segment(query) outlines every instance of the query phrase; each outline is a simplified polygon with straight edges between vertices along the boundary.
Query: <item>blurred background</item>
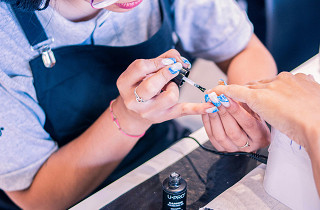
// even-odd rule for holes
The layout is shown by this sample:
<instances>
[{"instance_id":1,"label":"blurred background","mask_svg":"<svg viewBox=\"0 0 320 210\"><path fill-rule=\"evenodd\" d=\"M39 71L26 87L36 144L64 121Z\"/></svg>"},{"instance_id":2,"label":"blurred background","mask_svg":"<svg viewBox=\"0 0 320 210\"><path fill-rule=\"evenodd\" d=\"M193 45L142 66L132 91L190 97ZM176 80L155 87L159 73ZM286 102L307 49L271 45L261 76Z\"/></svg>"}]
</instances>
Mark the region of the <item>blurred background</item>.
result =
<instances>
[{"instance_id":1,"label":"blurred background","mask_svg":"<svg viewBox=\"0 0 320 210\"><path fill-rule=\"evenodd\" d=\"M279 72L284 71L290 71L319 52L320 36L320 0L238 0L239 5L245 10L254 26L256 34L269 50L276 60Z\"/></svg>"},{"instance_id":2,"label":"blurred background","mask_svg":"<svg viewBox=\"0 0 320 210\"><path fill-rule=\"evenodd\" d=\"M320 36L320 0L237 0L241 8L246 11L250 19L254 26L254 32L269 50L275 59L278 67L279 72L292 70L315 55L319 52ZM197 59L194 63L189 78L209 89L217 85L217 81L221 78L225 79L226 77L214 63L200 59ZM180 101L189 102L197 102L204 101L204 94L197 89L186 84L181 88L180 97ZM197 130L203 126L200 116L187 116L178 119L179 122L188 127L193 131ZM201 76L206 74L206 77Z\"/></svg>"}]
</instances>

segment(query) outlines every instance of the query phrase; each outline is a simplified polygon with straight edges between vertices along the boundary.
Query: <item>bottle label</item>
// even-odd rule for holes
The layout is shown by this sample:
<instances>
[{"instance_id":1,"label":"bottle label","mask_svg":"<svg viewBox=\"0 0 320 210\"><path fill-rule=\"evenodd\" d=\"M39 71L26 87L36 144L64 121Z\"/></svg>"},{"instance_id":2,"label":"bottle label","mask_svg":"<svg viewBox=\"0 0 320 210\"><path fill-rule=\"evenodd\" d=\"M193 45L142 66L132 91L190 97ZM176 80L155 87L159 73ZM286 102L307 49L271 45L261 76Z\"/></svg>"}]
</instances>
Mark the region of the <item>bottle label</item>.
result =
<instances>
[{"instance_id":1,"label":"bottle label","mask_svg":"<svg viewBox=\"0 0 320 210\"><path fill-rule=\"evenodd\" d=\"M185 210L186 208L186 192L183 193L179 195L173 195L168 193L164 193L166 194L164 197L164 209L171 210Z\"/></svg>"}]
</instances>

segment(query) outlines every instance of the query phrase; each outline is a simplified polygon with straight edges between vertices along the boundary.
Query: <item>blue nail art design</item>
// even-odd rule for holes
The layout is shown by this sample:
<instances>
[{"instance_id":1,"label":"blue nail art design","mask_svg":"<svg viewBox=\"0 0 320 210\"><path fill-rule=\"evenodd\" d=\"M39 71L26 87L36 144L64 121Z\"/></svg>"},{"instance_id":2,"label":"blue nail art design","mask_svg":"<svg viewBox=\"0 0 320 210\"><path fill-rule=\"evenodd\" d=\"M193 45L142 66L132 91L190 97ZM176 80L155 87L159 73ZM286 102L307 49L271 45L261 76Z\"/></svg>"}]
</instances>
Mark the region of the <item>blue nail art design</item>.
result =
<instances>
[{"instance_id":1,"label":"blue nail art design","mask_svg":"<svg viewBox=\"0 0 320 210\"><path fill-rule=\"evenodd\" d=\"M218 98L217 99L217 94L214 92L213 92L209 94L208 95L211 101L216 107L220 107L222 105Z\"/></svg>"},{"instance_id":2,"label":"blue nail art design","mask_svg":"<svg viewBox=\"0 0 320 210\"><path fill-rule=\"evenodd\" d=\"M215 113L219 111L220 110L216 107L214 107L214 111L213 109L212 113Z\"/></svg>"},{"instance_id":3,"label":"blue nail art design","mask_svg":"<svg viewBox=\"0 0 320 210\"><path fill-rule=\"evenodd\" d=\"M229 101L225 95L224 94L220 94L222 95L218 96L218 99L222 102L229 102Z\"/></svg>"},{"instance_id":4,"label":"blue nail art design","mask_svg":"<svg viewBox=\"0 0 320 210\"><path fill-rule=\"evenodd\" d=\"M167 58L170 59L175 62L173 63L176 63L177 62L175 58Z\"/></svg>"},{"instance_id":5,"label":"blue nail art design","mask_svg":"<svg viewBox=\"0 0 320 210\"><path fill-rule=\"evenodd\" d=\"M222 85L227 85L227 82L223 79L219 79L219 84L222 83L224 84Z\"/></svg>"},{"instance_id":6,"label":"blue nail art design","mask_svg":"<svg viewBox=\"0 0 320 210\"><path fill-rule=\"evenodd\" d=\"M301 144L299 149L301 150L302 148Z\"/></svg>"},{"instance_id":7,"label":"blue nail art design","mask_svg":"<svg viewBox=\"0 0 320 210\"><path fill-rule=\"evenodd\" d=\"M169 69L169 70L171 74L176 74L176 73L180 71L176 69L173 69L171 66Z\"/></svg>"},{"instance_id":8,"label":"blue nail art design","mask_svg":"<svg viewBox=\"0 0 320 210\"><path fill-rule=\"evenodd\" d=\"M183 68L181 63L178 62L174 64L169 68L170 73L172 74L176 74L177 73Z\"/></svg>"},{"instance_id":9,"label":"blue nail art design","mask_svg":"<svg viewBox=\"0 0 320 210\"><path fill-rule=\"evenodd\" d=\"M210 98L209 98L208 94L205 94L205 102L211 102Z\"/></svg>"},{"instance_id":10,"label":"blue nail art design","mask_svg":"<svg viewBox=\"0 0 320 210\"><path fill-rule=\"evenodd\" d=\"M218 103L212 101L213 105L217 106L215 107L220 107L222 105L219 101Z\"/></svg>"},{"instance_id":11,"label":"blue nail art design","mask_svg":"<svg viewBox=\"0 0 320 210\"><path fill-rule=\"evenodd\" d=\"M293 140L291 140L290 145L292 145Z\"/></svg>"},{"instance_id":12,"label":"blue nail art design","mask_svg":"<svg viewBox=\"0 0 320 210\"><path fill-rule=\"evenodd\" d=\"M189 67L190 70L192 66L192 64L188 61L190 60L185 59L187 58L181 57L184 63L191 65Z\"/></svg>"}]
</instances>

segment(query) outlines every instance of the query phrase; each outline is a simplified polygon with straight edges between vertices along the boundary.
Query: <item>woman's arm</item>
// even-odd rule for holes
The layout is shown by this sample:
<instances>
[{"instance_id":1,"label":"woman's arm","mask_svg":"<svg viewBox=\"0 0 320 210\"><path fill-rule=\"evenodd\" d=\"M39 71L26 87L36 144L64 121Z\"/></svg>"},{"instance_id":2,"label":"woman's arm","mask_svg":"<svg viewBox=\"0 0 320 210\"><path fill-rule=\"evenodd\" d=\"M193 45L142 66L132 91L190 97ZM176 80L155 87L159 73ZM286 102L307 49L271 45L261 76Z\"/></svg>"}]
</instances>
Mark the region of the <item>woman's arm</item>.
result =
<instances>
[{"instance_id":1,"label":"woman's arm","mask_svg":"<svg viewBox=\"0 0 320 210\"><path fill-rule=\"evenodd\" d=\"M40 169L36 175L30 187L22 191L6 192L9 197L18 205L24 209L66 209L83 198L95 189L116 167L135 145L139 138L126 136L118 130L111 117L110 108L108 108L88 130L52 155L49 158ZM158 123L184 115L193 114L202 114L213 105L201 104L178 103L179 95L179 91L177 85L169 81L173 78L178 75L179 70L178 66L181 70L183 62L178 52L174 50L170 50L157 58L148 60L138 60L132 63L124 73L118 79L117 84L120 94L112 106L114 114L119 121L121 128L127 133L131 135L139 135L146 131L153 123ZM138 103L135 98L134 91L138 84L137 91L142 98L148 102ZM166 58L175 58L181 64L169 64L163 60Z\"/></svg>"},{"instance_id":2,"label":"woman's arm","mask_svg":"<svg viewBox=\"0 0 320 210\"><path fill-rule=\"evenodd\" d=\"M228 84L245 84L250 81L256 81L264 79L273 78L277 73L277 68L275 62L273 58L269 52L256 36L253 34L246 48L235 56L225 61L216 64L228 75Z\"/></svg>"}]
</instances>

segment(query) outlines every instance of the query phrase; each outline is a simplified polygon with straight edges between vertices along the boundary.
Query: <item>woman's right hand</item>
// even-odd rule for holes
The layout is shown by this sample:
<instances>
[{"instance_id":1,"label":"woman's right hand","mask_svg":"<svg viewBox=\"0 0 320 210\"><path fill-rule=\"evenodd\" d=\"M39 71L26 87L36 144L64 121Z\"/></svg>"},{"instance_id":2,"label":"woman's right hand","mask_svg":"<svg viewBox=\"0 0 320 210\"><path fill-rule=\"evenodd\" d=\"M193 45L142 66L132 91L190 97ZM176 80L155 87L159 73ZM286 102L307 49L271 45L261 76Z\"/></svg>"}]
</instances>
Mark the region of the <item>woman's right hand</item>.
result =
<instances>
[{"instance_id":1,"label":"woman's right hand","mask_svg":"<svg viewBox=\"0 0 320 210\"><path fill-rule=\"evenodd\" d=\"M178 103L179 97L179 89L177 85L170 80L177 76L182 67L188 68L189 62L181 57L177 50L170 50L154 59L140 59L135 61L128 67L126 71L122 73L118 79L117 84L120 94L113 106L115 113L119 120L121 127L127 132L131 134L142 134L152 124L159 123L186 115L205 114L207 109L214 106L207 103ZM145 102L138 102L134 93L134 90Z\"/></svg>"}]
</instances>

